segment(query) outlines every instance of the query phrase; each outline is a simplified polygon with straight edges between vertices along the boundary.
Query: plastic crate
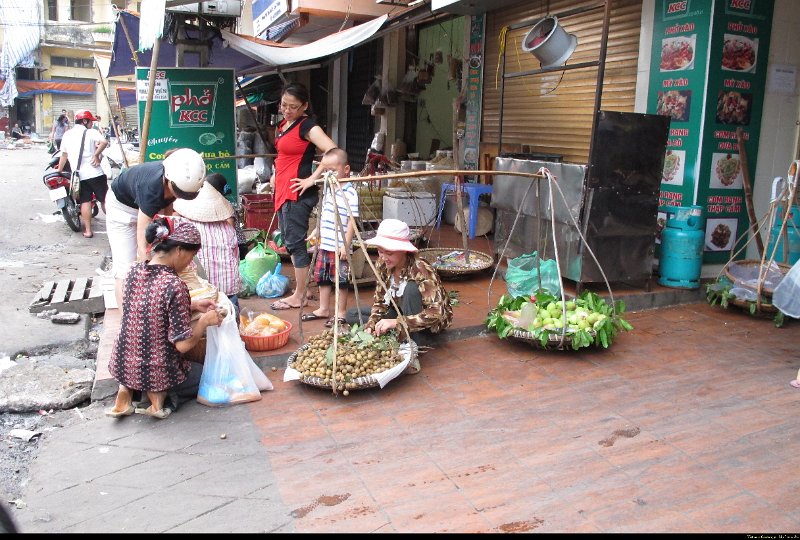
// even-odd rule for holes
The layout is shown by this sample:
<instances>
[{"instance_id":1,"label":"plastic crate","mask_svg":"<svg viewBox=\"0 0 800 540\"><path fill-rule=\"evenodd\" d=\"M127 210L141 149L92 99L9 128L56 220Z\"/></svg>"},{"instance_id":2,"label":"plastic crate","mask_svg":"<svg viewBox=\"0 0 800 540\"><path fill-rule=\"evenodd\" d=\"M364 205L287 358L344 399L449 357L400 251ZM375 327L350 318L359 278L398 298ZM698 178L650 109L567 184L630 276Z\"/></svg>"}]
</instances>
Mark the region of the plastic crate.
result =
<instances>
[{"instance_id":1,"label":"plastic crate","mask_svg":"<svg viewBox=\"0 0 800 540\"><path fill-rule=\"evenodd\" d=\"M275 215L274 202L274 198L273 194L242 194L242 202L244 209L244 216L245 228L253 228L268 231L269 234L278 229L278 219Z\"/></svg>"}]
</instances>

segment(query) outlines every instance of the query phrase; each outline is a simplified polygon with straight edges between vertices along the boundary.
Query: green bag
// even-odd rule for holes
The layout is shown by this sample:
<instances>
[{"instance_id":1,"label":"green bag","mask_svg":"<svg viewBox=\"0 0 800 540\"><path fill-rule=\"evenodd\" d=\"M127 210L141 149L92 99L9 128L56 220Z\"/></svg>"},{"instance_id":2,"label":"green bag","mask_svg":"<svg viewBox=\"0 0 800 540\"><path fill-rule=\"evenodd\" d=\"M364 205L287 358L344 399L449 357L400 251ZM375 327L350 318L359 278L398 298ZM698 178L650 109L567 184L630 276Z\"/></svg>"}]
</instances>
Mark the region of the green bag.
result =
<instances>
[{"instance_id":1,"label":"green bag","mask_svg":"<svg viewBox=\"0 0 800 540\"><path fill-rule=\"evenodd\" d=\"M539 277L541 274L541 288L558 297L562 296L558 269L554 259L543 260L539 258L538 253L535 251L528 254L524 254L509 261L505 277L508 293L513 296L529 296L535 294L540 287L539 282Z\"/></svg>"},{"instance_id":2,"label":"green bag","mask_svg":"<svg viewBox=\"0 0 800 540\"><path fill-rule=\"evenodd\" d=\"M254 248L247 253L244 260L243 268L241 272L243 279L250 283L257 284L261 277L268 272L273 271L280 260L279 256L275 251L268 247L262 242L258 242Z\"/></svg>"},{"instance_id":3,"label":"green bag","mask_svg":"<svg viewBox=\"0 0 800 540\"><path fill-rule=\"evenodd\" d=\"M245 275L246 261L242 259L239 263L239 272L241 277L242 285L242 290L238 294L239 297L244 298L252 296L256 294L256 288L257 282L253 282Z\"/></svg>"}]
</instances>

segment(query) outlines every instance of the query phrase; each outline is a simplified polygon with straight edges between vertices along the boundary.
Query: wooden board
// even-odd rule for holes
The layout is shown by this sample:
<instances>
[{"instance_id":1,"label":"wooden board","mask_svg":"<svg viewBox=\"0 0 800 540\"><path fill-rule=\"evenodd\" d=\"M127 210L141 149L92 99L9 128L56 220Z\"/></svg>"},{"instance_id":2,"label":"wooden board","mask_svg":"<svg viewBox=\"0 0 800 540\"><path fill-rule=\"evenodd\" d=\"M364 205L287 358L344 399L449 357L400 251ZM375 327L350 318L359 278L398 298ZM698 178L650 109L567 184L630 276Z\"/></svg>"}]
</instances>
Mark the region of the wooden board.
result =
<instances>
[{"instance_id":1,"label":"wooden board","mask_svg":"<svg viewBox=\"0 0 800 540\"><path fill-rule=\"evenodd\" d=\"M100 281L93 278L79 278L75 280L63 279L57 282L51 281L45 282L29 306L29 312L38 313L47 310L55 309L62 312L86 313L100 313L105 311L105 305Z\"/></svg>"}]
</instances>

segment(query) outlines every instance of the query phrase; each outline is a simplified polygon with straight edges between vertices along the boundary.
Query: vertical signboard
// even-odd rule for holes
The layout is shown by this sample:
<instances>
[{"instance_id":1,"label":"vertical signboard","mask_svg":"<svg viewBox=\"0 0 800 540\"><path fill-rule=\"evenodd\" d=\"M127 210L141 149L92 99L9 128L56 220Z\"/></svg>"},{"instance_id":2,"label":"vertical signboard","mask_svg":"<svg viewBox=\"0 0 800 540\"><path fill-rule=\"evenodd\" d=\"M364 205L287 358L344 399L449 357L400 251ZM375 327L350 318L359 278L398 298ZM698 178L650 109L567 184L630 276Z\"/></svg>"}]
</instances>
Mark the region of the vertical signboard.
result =
<instances>
[{"instance_id":1,"label":"vertical signboard","mask_svg":"<svg viewBox=\"0 0 800 540\"><path fill-rule=\"evenodd\" d=\"M665 206L690 206L694 204L698 174L699 148L701 143L703 110L707 69L707 56L713 3L705 0L662 0L656 1L648 103L648 112L670 117L670 126L659 200L659 222L663 227L666 217Z\"/></svg>"},{"instance_id":2,"label":"vertical signboard","mask_svg":"<svg viewBox=\"0 0 800 540\"><path fill-rule=\"evenodd\" d=\"M465 170L475 170L480 169L479 161L480 157L479 142L480 141L482 96L482 75L484 44L484 13L470 17L469 52L468 68L466 83L466 112L463 151L463 162Z\"/></svg>"},{"instance_id":3,"label":"vertical signboard","mask_svg":"<svg viewBox=\"0 0 800 540\"><path fill-rule=\"evenodd\" d=\"M288 11L288 0L253 0L252 5L253 30L255 38L259 36L265 31L277 20Z\"/></svg>"},{"instance_id":4,"label":"vertical signboard","mask_svg":"<svg viewBox=\"0 0 800 540\"><path fill-rule=\"evenodd\" d=\"M773 0L717 0L715 4L710 48L706 106L696 202L705 208L706 221L704 261L710 263L724 263L746 243L749 223L744 196L743 182L746 176L754 180L766 78L773 8ZM747 154L748 170L746 175L741 166L736 130L742 128Z\"/></svg>"},{"instance_id":5,"label":"vertical signboard","mask_svg":"<svg viewBox=\"0 0 800 540\"><path fill-rule=\"evenodd\" d=\"M161 160L168 150L184 147L191 148L202 154L205 159L208 173L220 173L225 177L230 188L229 199L234 201L238 199L235 158L236 140L234 116L234 73L232 69L188 68L159 68L156 73L150 124L145 161ZM137 72L137 95L140 123L144 116L149 84L150 69L138 67Z\"/></svg>"}]
</instances>

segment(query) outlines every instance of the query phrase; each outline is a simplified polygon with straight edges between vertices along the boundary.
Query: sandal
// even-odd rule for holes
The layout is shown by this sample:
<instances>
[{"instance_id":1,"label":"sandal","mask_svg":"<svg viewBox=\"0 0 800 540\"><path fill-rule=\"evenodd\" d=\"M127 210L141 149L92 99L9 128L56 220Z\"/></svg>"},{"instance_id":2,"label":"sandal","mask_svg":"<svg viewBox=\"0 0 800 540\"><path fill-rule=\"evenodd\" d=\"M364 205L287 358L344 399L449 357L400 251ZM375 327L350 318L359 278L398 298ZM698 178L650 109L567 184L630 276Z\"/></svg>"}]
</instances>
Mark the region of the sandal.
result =
<instances>
[{"instance_id":1,"label":"sandal","mask_svg":"<svg viewBox=\"0 0 800 540\"><path fill-rule=\"evenodd\" d=\"M105 411L105 415L112 418L120 418L134 414L135 410L134 406L131 403L128 408L122 411L115 411L113 408Z\"/></svg>"},{"instance_id":2,"label":"sandal","mask_svg":"<svg viewBox=\"0 0 800 540\"><path fill-rule=\"evenodd\" d=\"M305 306L305 304L296 306L294 306L282 299L280 299L270 304L270 309L275 310L279 310L298 309Z\"/></svg>"},{"instance_id":3,"label":"sandal","mask_svg":"<svg viewBox=\"0 0 800 540\"><path fill-rule=\"evenodd\" d=\"M321 319L325 319L328 317L318 315L312 312L308 312L310 313L305 313L301 314L300 320L304 322L306 322Z\"/></svg>"},{"instance_id":4,"label":"sandal","mask_svg":"<svg viewBox=\"0 0 800 540\"><path fill-rule=\"evenodd\" d=\"M334 318L331 318L326 321L325 326L327 328L332 328L334 325ZM338 323L340 326L345 325L347 324L345 318L341 317L337 318Z\"/></svg>"},{"instance_id":5,"label":"sandal","mask_svg":"<svg viewBox=\"0 0 800 540\"><path fill-rule=\"evenodd\" d=\"M172 413L172 409L167 408L163 408L157 411L153 412L148 408L136 408L135 411L136 414L141 414L155 418L160 419L164 419L168 417Z\"/></svg>"}]
</instances>

